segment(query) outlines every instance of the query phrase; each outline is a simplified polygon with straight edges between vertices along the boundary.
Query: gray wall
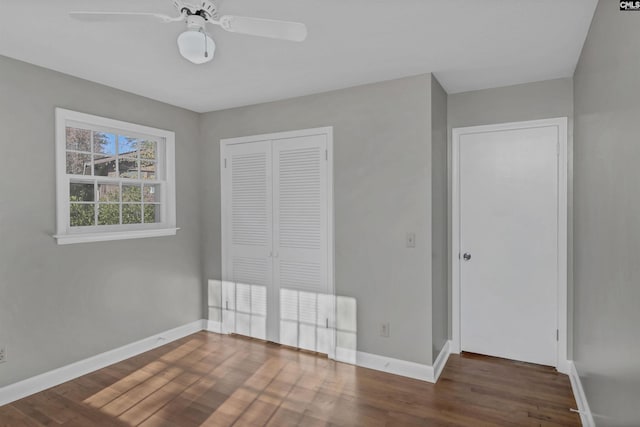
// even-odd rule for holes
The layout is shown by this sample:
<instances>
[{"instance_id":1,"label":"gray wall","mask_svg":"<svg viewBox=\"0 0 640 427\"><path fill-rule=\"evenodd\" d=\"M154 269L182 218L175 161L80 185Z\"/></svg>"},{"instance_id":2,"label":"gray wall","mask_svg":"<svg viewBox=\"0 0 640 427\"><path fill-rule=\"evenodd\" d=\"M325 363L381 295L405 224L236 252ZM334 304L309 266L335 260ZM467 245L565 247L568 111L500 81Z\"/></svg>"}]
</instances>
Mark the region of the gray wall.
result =
<instances>
[{"instance_id":1,"label":"gray wall","mask_svg":"<svg viewBox=\"0 0 640 427\"><path fill-rule=\"evenodd\" d=\"M525 84L448 95L448 120L449 128L520 121L559 117L573 117L573 90L571 78L566 78Z\"/></svg>"},{"instance_id":2,"label":"gray wall","mask_svg":"<svg viewBox=\"0 0 640 427\"><path fill-rule=\"evenodd\" d=\"M200 228L200 188L199 171L193 166L199 162L198 114L0 56L0 118L2 161L0 173L0 343L7 346L9 362L0 364L0 387L201 318L202 281L200 274L199 236ZM55 231L54 111L55 106L176 131L178 226L182 228L175 237L169 237L57 246L52 236Z\"/></svg>"},{"instance_id":3,"label":"gray wall","mask_svg":"<svg viewBox=\"0 0 640 427\"><path fill-rule=\"evenodd\" d=\"M433 359L435 360L449 338L449 298L448 271L449 267L448 224L448 172L447 155L448 151L447 126L447 94L439 83L436 78L432 78L431 91L431 105L432 157L431 161L432 183L432 310L433 324L432 335Z\"/></svg>"},{"instance_id":4,"label":"gray wall","mask_svg":"<svg viewBox=\"0 0 640 427\"><path fill-rule=\"evenodd\" d=\"M0 56L0 121L4 137L2 145L7 162L0 175L0 239L13 244L0 246L0 343L8 346L10 362L0 365L0 386L5 385L200 318L206 307L204 279L220 277L220 211L219 140L224 138L322 126L334 126L334 161L337 292L358 300L358 350L431 365L450 334L450 290L448 285L447 192L447 128L462 126L573 115L571 78L453 95L448 97L437 81L428 74L277 102L209 113L201 115ZM51 237L55 224L53 124L55 106L172 130L177 136L178 237L58 246ZM405 248L406 232L417 233L416 249ZM390 322L391 337L379 337L382 322ZM41 348L48 348L48 358L41 358ZM16 159L30 159L27 168Z\"/></svg>"},{"instance_id":5,"label":"gray wall","mask_svg":"<svg viewBox=\"0 0 640 427\"><path fill-rule=\"evenodd\" d=\"M605 418L595 417L599 425L640 426L640 292L640 201L638 194L640 179L640 129L638 122L640 115L640 57L637 41L640 37L640 14L618 11L618 2L600 1L575 74L575 234L574 278L575 284L574 357L592 412Z\"/></svg>"},{"instance_id":6,"label":"gray wall","mask_svg":"<svg viewBox=\"0 0 640 427\"><path fill-rule=\"evenodd\" d=\"M571 78L567 78L468 92L449 95L448 100L448 123L450 140L451 128L561 117L568 117L569 121L568 130L568 305L568 357L572 358L572 338L573 286L572 262L573 250L572 246L573 238L573 154L573 82Z\"/></svg>"},{"instance_id":7,"label":"gray wall","mask_svg":"<svg viewBox=\"0 0 640 427\"><path fill-rule=\"evenodd\" d=\"M206 278L217 279L221 276L219 140L224 138L334 125L334 152L336 288L338 295L354 297L358 305L358 350L428 364L432 362L431 333L431 240L430 101L431 75L418 76L282 101L204 114L201 123L205 149L201 164L206 182L204 244ZM406 232L416 232L416 249L405 248ZM390 338L379 337L379 325L390 321Z\"/></svg>"}]
</instances>

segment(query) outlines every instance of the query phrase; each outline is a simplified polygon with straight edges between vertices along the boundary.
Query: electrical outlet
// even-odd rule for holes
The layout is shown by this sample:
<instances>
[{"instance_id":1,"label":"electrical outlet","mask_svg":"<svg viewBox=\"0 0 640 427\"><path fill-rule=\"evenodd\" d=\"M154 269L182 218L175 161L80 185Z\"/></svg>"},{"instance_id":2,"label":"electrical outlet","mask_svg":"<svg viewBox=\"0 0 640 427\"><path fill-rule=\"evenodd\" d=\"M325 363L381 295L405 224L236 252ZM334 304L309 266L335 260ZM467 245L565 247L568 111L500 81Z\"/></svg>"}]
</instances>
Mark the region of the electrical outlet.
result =
<instances>
[{"instance_id":1,"label":"electrical outlet","mask_svg":"<svg viewBox=\"0 0 640 427\"><path fill-rule=\"evenodd\" d=\"M6 347L4 346L0 346L0 363L6 362L7 360L7 356Z\"/></svg>"},{"instance_id":2,"label":"electrical outlet","mask_svg":"<svg viewBox=\"0 0 640 427\"><path fill-rule=\"evenodd\" d=\"M390 325L387 321L387 323L382 323L380 326L380 336L385 337L389 337L390 335Z\"/></svg>"},{"instance_id":3,"label":"electrical outlet","mask_svg":"<svg viewBox=\"0 0 640 427\"><path fill-rule=\"evenodd\" d=\"M409 248L415 248L416 246L416 234L412 232L410 232L406 234L406 247Z\"/></svg>"}]
</instances>

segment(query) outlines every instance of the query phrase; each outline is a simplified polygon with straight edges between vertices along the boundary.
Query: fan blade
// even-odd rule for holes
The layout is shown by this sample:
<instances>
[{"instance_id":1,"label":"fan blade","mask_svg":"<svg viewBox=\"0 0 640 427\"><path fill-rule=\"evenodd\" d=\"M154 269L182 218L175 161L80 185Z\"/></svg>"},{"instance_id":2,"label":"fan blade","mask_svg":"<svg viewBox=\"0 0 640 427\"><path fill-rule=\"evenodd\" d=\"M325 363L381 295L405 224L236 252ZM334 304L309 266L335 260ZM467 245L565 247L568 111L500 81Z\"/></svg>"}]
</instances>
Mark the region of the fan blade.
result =
<instances>
[{"instance_id":1,"label":"fan blade","mask_svg":"<svg viewBox=\"0 0 640 427\"><path fill-rule=\"evenodd\" d=\"M226 15L221 18L219 23L226 31L257 36L296 41L300 42L305 40L307 36L307 26L301 23L237 16Z\"/></svg>"},{"instance_id":2,"label":"fan blade","mask_svg":"<svg viewBox=\"0 0 640 427\"><path fill-rule=\"evenodd\" d=\"M148 12L118 12L84 11L73 11L68 14L74 18L82 21L97 22L105 21L118 22L126 22L148 20L165 23L183 20L184 14L176 18L161 14Z\"/></svg>"}]
</instances>

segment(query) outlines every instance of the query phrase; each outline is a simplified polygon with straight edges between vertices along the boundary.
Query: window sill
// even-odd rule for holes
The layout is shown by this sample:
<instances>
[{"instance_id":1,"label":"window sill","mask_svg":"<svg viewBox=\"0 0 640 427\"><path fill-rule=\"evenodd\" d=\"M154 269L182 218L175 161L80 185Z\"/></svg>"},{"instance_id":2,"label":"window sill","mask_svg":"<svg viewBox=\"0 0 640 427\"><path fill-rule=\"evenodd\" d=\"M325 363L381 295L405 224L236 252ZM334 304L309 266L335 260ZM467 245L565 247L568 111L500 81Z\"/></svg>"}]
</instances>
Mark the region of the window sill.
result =
<instances>
[{"instance_id":1,"label":"window sill","mask_svg":"<svg viewBox=\"0 0 640 427\"><path fill-rule=\"evenodd\" d=\"M180 228L166 228L162 229L136 230L112 232L91 233L54 235L58 245L62 245L82 243L108 241L155 237L170 236L175 235Z\"/></svg>"}]
</instances>

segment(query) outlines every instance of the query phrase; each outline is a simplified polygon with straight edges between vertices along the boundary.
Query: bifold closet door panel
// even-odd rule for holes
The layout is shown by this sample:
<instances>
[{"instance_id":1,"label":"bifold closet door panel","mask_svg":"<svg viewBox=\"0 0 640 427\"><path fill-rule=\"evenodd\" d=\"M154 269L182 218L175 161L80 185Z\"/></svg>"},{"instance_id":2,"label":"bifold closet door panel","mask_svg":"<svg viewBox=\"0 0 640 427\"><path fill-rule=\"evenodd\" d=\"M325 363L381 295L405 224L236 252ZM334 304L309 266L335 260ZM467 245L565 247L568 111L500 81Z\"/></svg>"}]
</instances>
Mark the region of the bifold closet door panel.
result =
<instances>
[{"instance_id":1,"label":"bifold closet door panel","mask_svg":"<svg viewBox=\"0 0 640 427\"><path fill-rule=\"evenodd\" d=\"M246 144L235 144L226 146L224 153L224 161L222 181L223 207L226 211L224 217L226 222L222 224L224 247L226 251L226 277L222 279L235 289L226 293L227 301L223 301L224 306L233 311L233 315L227 315L229 326L236 333L263 339L267 338L266 318L267 314L267 294L273 283L273 265L271 255L273 243L272 168L271 141L262 141Z\"/></svg>"},{"instance_id":2,"label":"bifold closet door panel","mask_svg":"<svg viewBox=\"0 0 640 427\"><path fill-rule=\"evenodd\" d=\"M281 343L309 350L328 353L331 316L325 313L327 295L330 291L328 277L328 183L327 176L328 168L326 135L315 135L273 141L274 243L274 283L279 289L280 339Z\"/></svg>"},{"instance_id":3,"label":"bifold closet door panel","mask_svg":"<svg viewBox=\"0 0 640 427\"><path fill-rule=\"evenodd\" d=\"M323 293L328 293L327 267L328 257L327 166L326 151L327 147L325 134L273 141L274 219L274 257L275 261L274 282L282 288Z\"/></svg>"}]
</instances>

